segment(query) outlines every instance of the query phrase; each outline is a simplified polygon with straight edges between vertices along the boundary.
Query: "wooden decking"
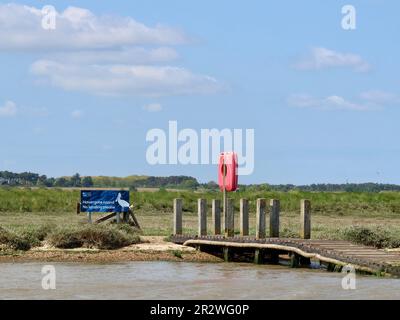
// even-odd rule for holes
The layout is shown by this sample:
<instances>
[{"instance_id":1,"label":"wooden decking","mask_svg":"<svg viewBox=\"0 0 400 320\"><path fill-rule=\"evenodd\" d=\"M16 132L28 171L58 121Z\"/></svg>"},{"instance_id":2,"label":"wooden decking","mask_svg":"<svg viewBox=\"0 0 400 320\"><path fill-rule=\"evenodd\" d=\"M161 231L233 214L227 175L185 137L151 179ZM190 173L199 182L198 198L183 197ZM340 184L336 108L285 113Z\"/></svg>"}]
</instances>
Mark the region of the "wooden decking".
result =
<instances>
[{"instance_id":1,"label":"wooden decking","mask_svg":"<svg viewBox=\"0 0 400 320\"><path fill-rule=\"evenodd\" d=\"M293 258L299 258L305 265L304 261L318 261L327 265L331 268L338 266L338 269L346 265L351 265L357 270L377 274L386 274L394 276L400 276L400 252L389 252L382 249L360 245L345 241L321 240L290 239L286 238L275 238L257 239L253 237L196 236L175 235L171 237L171 241L175 243L196 247L200 249L211 253L216 252L223 252L223 250L230 250L238 255L248 252L256 252L257 257L261 251L266 256L287 254Z\"/></svg>"}]
</instances>

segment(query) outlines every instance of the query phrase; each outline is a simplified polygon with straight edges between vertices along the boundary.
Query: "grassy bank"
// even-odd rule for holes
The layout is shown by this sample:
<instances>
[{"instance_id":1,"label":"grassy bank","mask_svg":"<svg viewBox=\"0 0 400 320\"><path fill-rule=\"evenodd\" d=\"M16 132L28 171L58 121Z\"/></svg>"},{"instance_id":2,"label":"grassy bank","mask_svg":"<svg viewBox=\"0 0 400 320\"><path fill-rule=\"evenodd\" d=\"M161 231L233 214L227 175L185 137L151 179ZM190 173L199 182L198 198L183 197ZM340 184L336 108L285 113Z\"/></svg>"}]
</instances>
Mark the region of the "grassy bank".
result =
<instances>
[{"instance_id":1,"label":"grassy bank","mask_svg":"<svg viewBox=\"0 0 400 320\"><path fill-rule=\"evenodd\" d=\"M229 195L234 198L237 212L240 198L247 198L250 202L250 233L255 234L255 203L257 198L281 199L281 236L298 237L300 199L309 198L312 203L312 237L318 239L344 239L380 247L400 247L400 193L394 192L368 193L261 192L237 192ZM76 204L79 200L79 190L0 188L0 226L17 236L13 241L23 246L23 240L29 235L33 240L42 238L64 247L62 239L69 238L72 243L76 240L77 246L98 246L103 248L108 246L95 238L100 234L126 233L126 231L116 230L114 226L103 227L111 229L96 231L85 225L86 217L75 213ZM197 229L197 198L206 198L210 207L212 199L221 197L220 193L201 193L186 191L173 192L162 190L155 192L131 192L131 201L145 235L169 235L172 231L172 202L175 197L184 198L184 216L183 225L185 233L195 233ZM116 241L116 247L130 241L130 234L124 234L129 238ZM211 231L211 215L209 210L208 223ZM238 213L234 225L239 226ZM82 237L89 240L81 241ZM13 237L7 233L8 238ZM108 240L113 241L113 236Z\"/></svg>"},{"instance_id":2,"label":"grassy bank","mask_svg":"<svg viewBox=\"0 0 400 320\"><path fill-rule=\"evenodd\" d=\"M300 199L311 199L314 214L344 216L354 215L361 216L379 216L396 217L400 216L400 192L365 193L336 192L301 192L297 191L285 192L251 192L245 191L241 192L230 193L229 196L234 199L247 198L250 202L250 209L254 211L256 198L280 199L282 211L290 213L298 212ZM79 199L79 190L72 190L58 189L0 188L0 212L18 212L22 213L37 212L66 212L73 211ZM221 197L220 193L216 192L198 193L200 192L182 191L173 192L171 191L162 190L155 192L131 192L131 201L134 205L136 210L163 212L171 212L173 199L178 197L184 200L183 210L187 212L194 212L196 208L196 200L201 197L209 200ZM236 200L236 210L240 202Z\"/></svg>"},{"instance_id":3,"label":"grassy bank","mask_svg":"<svg viewBox=\"0 0 400 320\"><path fill-rule=\"evenodd\" d=\"M49 225L51 224L39 225L24 225L12 228L0 227L0 248L4 250L26 251L32 248L41 246L44 244L58 248L64 249L83 248L108 249L116 249L135 244L140 242L140 238L136 230L126 225L114 225L110 224L106 225Z\"/></svg>"}]
</instances>

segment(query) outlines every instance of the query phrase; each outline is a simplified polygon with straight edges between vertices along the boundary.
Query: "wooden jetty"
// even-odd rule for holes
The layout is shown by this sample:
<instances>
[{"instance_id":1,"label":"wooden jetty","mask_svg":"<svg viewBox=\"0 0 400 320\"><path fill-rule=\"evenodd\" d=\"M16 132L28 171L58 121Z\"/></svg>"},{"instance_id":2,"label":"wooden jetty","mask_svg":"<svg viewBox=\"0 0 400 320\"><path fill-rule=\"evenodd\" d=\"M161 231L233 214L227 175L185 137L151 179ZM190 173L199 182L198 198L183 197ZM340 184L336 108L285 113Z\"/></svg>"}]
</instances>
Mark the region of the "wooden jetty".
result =
<instances>
[{"instance_id":1,"label":"wooden jetty","mask_svg":"<svg viewBox=\"0 0 400 320\"><path fill-rule=\"evenodd\" d=\"M271 200L268 209L265 199L258 199L256 207L256 236L248 236L248 221L249 217L247 200L241 199L240 204L240 234L234 235L233 217L228 215L234 215L233 208L233 201L228 201L227 212L223 213L224 219L225 235L220 235L221 225L221 210L217 206L221 203L215 200L212 205L213 231L214 235L208 235L206 227L207 205L205 199L199 199L198 204L199 229L197 235L182 235L182 199L174 199L174 233L171 237L171 241L177 244L194 247L202 251L219 256L226 261L234 261L277 264L284 261L292 267L308 267L317 262L331 271L341 271L343 267L348 266L353 268L357 271L371 274L382 275L400 276L400 253L352 243L348 241L311 239L311 203L307 200L302 200L300 213L301 225L299 232L299 238L279 238L279 217L280 205L278 200ZM274 237L266 237L267 219L269 215L269 234Z\"/></svg>"}]
</instances>

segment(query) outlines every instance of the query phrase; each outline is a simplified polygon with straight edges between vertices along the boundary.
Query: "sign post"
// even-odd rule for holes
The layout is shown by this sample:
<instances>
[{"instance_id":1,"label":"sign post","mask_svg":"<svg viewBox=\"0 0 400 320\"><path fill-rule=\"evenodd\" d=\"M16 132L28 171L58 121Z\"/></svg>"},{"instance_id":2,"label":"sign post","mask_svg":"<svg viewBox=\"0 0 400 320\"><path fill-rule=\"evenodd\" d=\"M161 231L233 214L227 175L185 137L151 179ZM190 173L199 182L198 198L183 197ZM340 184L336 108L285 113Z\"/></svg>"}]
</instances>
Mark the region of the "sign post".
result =
<instances>
[{"instance_id":1,"label":"sign post","mask_svg":"<svg viewBox=\"0 0 400 320\"><path fill-rule=\"evenodd\" d=\"M130 214L132 218L134 225L140 229L140 227L130 207L129 196L129 190L81 190L80 212L87 213L89 223L92 223L91 213L111 213L105 217L99 219L94 223L99 223L115 217L115 221L119 224L121 221L120 213L124 213L124 222L128 222Z\"/></svg>"}]
</instances>

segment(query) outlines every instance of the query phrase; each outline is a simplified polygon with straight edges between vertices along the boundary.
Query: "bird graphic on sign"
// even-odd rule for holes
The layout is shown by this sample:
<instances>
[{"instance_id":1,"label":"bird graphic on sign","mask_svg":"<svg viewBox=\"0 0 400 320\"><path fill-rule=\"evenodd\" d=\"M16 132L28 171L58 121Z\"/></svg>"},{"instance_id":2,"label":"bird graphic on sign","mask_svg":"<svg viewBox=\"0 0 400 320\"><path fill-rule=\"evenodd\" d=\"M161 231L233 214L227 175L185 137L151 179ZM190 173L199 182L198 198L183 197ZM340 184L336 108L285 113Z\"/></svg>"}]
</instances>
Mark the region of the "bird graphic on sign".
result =
<instances>
[{"instance_id":1,"label":"bird graphic on sign","mask_svg":"<svg viewBox=\"0 0 400 320\"><path fill-rule=\"evenodd\" d=\"M130 204L126 201L121 198L122 197L121 193L118 193L118 194L116 202L118 202L118 203L122 208L124 211L124 208L129 208Z\"/></svg>"}]
</instances>

